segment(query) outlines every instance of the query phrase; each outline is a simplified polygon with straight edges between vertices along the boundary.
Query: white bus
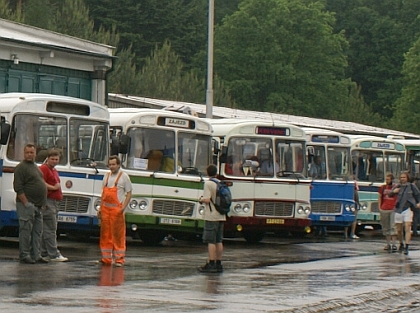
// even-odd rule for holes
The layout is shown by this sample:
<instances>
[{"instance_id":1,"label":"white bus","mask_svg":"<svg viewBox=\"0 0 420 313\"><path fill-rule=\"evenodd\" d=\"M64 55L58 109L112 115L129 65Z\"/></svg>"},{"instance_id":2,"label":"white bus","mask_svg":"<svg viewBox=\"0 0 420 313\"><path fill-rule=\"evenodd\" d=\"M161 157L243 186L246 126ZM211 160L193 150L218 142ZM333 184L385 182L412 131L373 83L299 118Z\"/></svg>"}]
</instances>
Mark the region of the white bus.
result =
<instances>
[{"instance_id":1,"label":"white bus","mask_svg":"<svg viewBox=\"0 0 420 313\"><path fill-rule=\"evenodd\" d=\"M310 216L313 227L343 227L350 226L355 217L354 212L356 209L354 198L355 185L351 168L351 161L350 152L351 142L348 136L341 133L329 130L313 128L303 128L307 136L307 149L308 169L309 177L313 179L311 191L311 212ZM320 173L312 169L311 166L321 169ZM316 164L316 159L322 160L320 164Z\"/></svg>"},{"instance_id":2,"label":"white bus","mask_svg":"<svg viewBox=\"0 0 420 313\"><path fill-rule=\"evenodd\" d=\"M203 224L202 214L204 207L197 202L203 190L203 179L206 175L206 168L211 162L212 153L211 128L209 123L197 117L180 113L162 110L127 108L119 109L110 109L110 122L112 134L112 153L121 155L123 169L130 177L133 184L133 198L126 212L126 221L129 234L140 239L149 244L156 244L169 234L180 236L196 236L202 232Z\"/></svg>"},{"instance_id":3,"label":"white bus","mask_svg":"<svg viewBox=\"0 0 420 313\"><path fill-rule=\"evenodd\" d=\"M374 228L380 228L380 216L378 204L378 188L385 183L386 175L390 173L399 178L399 174L405 167L405 150L404 145L394 140L371 136L363 135L349 135L351 142L351 151L353 167L353 173L359 187L359 195L360 209L358 213L357 218L359 228L365 228L365 226L370 226Z\"/></svg>"},{"instance_id":4,"label":"white bus","mask_svg":"<svg viewBox=\"0 0 420 313\"><path fill-rule=\"evenodd\" d=\"M305 146L305 132L299 127L289 124L260 120L222 119L211 119L214 139L221 148L221 153L217 156L220 176L230 185L233 201L230 216L225 224L225 234L241 234L249 242L257 242L263 239L265 233L270 232L280 233L289 232L298 235L302 235L310 231L310 186L311 180L306 177Z\"/></svg>"},{"instance_id":5,"label":"white bus","mask_svg":"<svg viewBox=\"0 0 420 313\"><path fill-rule=\"evenodd\" d=\"M69 97L41 94L8 93L10 94L0 94L0 111L3 118L0 155L2 176L0 182L1 203L0 220L1 233L5 235L17 235L18 225L15 200L16 195L13 189L14 169L23 158L23 151L26 144L31 143L35 145L37 150L36 162L40 164L46 159L48 149L53 148L60 149L62 153L60 161L56 168L59 173L64 198L60 205L59 218L59 231L79 236L98 234L97 207L101 193L101 183L109 154L109 113L105 107L93 102Z\"/></svg>"}]
</instances>

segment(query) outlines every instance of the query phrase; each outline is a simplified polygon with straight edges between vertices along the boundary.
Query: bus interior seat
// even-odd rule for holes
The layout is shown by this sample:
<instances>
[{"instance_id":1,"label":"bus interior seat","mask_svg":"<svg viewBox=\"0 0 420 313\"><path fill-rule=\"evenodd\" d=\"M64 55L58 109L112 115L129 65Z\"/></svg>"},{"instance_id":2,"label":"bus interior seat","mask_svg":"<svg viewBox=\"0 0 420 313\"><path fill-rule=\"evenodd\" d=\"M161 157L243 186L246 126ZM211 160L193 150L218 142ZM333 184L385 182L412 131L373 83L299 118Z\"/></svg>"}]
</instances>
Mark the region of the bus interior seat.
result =
<instances>
[{"instance_id":1,"label":"bus interior seat","mask_svg":"<svg viewBox=\"0 0 420 313\"><path fill-rule=\"evenodd\" d=\"M148 153L147 157L148 161L148 167L147 169L151 171L158 171L160 168L162 164L163 158L163 152L159 150L152 150Z\"/></svg>"}]
</instances>

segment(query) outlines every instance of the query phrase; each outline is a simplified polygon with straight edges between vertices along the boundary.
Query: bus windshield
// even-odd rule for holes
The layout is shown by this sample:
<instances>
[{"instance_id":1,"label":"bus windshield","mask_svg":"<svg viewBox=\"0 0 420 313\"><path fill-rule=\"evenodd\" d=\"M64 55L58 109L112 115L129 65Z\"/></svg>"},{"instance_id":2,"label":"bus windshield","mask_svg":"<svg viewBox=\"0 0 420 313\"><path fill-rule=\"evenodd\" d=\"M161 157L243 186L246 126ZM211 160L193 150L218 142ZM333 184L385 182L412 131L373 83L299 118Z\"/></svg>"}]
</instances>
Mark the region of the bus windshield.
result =
<instances>
[{"instance_id":1,"label":"bus windshield","mask_svg":"<svg viewBox=\"0 0 420 313\"><path fill-rule=\"evenodd\" d=\"M107 163L108 147L108 141L106 136L108 132L107 123L81 119L71 118L69 122L65 117L49 116L45 115L41 116L30 114L17 114L13 119L12 123L11 134L7 150L7 157L12 160L19 161L23 159L23 150L25 145L32 142L36 147L36 162L41 163L45 160L48 154L48 149L54 148L61 150L60 164L65 164L75 159L85 158L90 160L95 161L97 167L105 168ZM70 150L67 144L70 143ZM81 164L71 164L74 165L83 165ZM70 133L68 130L70 124Z\"/></svg>"},{"instance_id":2,"label":"bus windshield","mask_svg":"<svg viewBox=\"0 0 420 313\"><path fill-rule=\"evenodd\" d=\"M193 174L206 173L206 168L210 162L211 155L210 151L211 147L211 137L206 135L201 135L185 132L178 132L177 145L176 142L176 135L175 131L166 129L157 129L138 127L132 127L128 129L127 135L130 137L130 146L126 161L123 163L125 167L132 169L156 171L168 173L176 173Z\"/></svg>"},{"instance_id":3,"label":"bus windshield","mask_svg":"<svg viewBox=\"0 0 420 313\"><path fill-rule=\"evenodd\" d=\"M350 179L350 169L348 161L350 152L350 149L345 147L336 147L332 146L328 147L324 146L310 146L307 150L311 152L308 154L308 170L309 176L315 179L320 179L345 180Z\"/></svg>"},{"instance_id":4,"label":"bus windshield","mask_svg":"<svg viewBox=\"0 0 420 313\"><path fill-rule=\"evenodd\" d=\"M385 175L389 173L394 175L394 178L398 176L399 172L401 172L403 168L403 154L399 154L390 152L383 153L379 151L353 150L352 152L353 168L355 176L358 181L383 182L385 179Z\"/></svg>"},{"instance_id":5,"label":"bus windshield","mask_svg":"<svg viewBox=\"0 0 420 313\"><path fill-rule=\"evenodd\" d=\"M275 149L273 149L273 142L271 138L266 138L232 137L228 143L225 171L226 175L239 176L244 176L253 175L274 177L274 175L280 176L286 176L292 173L297 173L302 174L304 169L304 159L303 155L304 147L304 142L286 140L284 139L277 139L274 141Z\"/></svg>"}]
</instances>

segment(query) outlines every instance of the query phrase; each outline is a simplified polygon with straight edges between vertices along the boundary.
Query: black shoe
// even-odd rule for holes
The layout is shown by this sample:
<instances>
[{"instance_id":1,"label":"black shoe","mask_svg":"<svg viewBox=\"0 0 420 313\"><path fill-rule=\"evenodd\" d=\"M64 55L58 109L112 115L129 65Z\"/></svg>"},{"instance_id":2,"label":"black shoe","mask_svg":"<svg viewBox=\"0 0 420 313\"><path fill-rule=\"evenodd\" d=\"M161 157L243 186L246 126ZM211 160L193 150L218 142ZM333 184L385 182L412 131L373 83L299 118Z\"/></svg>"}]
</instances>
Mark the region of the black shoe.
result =
<instances>
[{"instance_id":1,"label":"black shoe","mask_svg":"<svg viewBox=\"0 0 420 313\"><path fill-rule=\"evenodd\" d=\"M400 244L398 251L400 253L402 253L404 250L404 245L402 244Z\"/></svg>"},{"instance_id":2,"label":"black shoe","mask_svg":"<svg viewBox=\"0 0 420 313\"><path fill-rule=\"evenodd\" d=\"M404 254L407 255L409 254L409 249L408 245L406 245L404 250Z\"/></svg>"},{"instance_id":3,"label":"black shoe","mask_svg":"<svg viewBox=\"0 0 420 313\"><path fill-rule=\"evenodd\" d=\"M198 271L204 273L217 273L218 271L215 264L206 263L205 265L197 268Z\"/></svg>"},{"instance_id":4,"label":"black shoe","mask_svg":"<svg viewBox=\"0 0 420 313\"><path fill-rule=\"evenodd\" d=\"M36 263L32 258L28 257L25 258L20 260L20 263L30 264L34 264Z\"/></svg>"},{"instance_id":5,"label":"black shoe","mask_svg":"<svg viewBox=\"0 0 420 313\"><path fill-rule=\"evenodd\" d=\"M41 257L35 261L37 262L35 263L49 263L49 260L46 258Z\"/></svg>"},{"instance_id":6,"label":"black shoe","mask_svg":"<svg viewBox=\"0 0 420 313\"><path fill-rule=\"evenodd\" d=\"M223 268L222 264L216 264L216 268L217 272L221 273L222 271L223 273Z\"/></svg>"},{"instance_id":7,"label":"black shoe","mask_svg":"<svg viewBox=\"0 0 420 313\"><path fill-rule=\"evenodd\" d=\"M397 251L397 247L394 243L392 246L392 252L396 252Z\"/></svg>"}]
</instances>

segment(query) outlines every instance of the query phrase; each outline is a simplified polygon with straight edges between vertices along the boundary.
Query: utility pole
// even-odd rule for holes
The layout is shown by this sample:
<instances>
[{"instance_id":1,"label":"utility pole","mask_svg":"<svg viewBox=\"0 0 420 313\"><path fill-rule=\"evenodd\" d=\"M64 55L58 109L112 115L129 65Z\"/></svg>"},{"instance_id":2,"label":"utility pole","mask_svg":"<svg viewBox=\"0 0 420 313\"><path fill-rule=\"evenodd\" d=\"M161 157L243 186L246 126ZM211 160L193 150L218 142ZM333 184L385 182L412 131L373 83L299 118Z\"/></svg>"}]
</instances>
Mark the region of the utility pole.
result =
<instances>
[{"instance_id":1,"label":"utility pole","mask_svg":"<svg viewBox=\"0 0 420 313\"><path fill-rule=\"evenodd\" d=\"M207 79L206 102L206 118L213 118L212 110L213 112L213 61L214 29L214 0L209 0L208 28L208 40L207 73Z\"/></svg>"}]
</instances>

